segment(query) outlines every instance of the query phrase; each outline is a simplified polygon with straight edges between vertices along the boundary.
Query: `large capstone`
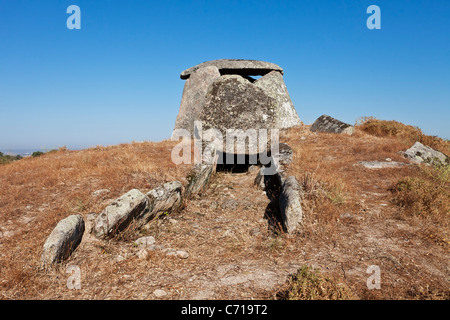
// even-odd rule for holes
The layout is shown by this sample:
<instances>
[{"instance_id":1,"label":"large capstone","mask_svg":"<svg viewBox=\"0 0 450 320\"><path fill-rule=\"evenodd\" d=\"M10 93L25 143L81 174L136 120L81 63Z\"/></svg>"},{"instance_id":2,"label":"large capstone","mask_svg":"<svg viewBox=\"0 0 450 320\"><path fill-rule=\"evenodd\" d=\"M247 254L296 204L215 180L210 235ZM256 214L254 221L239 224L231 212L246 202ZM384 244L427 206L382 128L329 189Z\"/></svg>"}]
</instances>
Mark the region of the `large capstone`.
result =
<instances>
[{"instance_id":1,"label":"large capstone","mask_svg":"<svg viewBox=\"0 0 450 320\"><path fill-rule=\"evenodd\" d=\"M227 74L235 74L243 76L255 76L264 75L272 71L277 71L283 74L283 69L276 64L262 61L255 60L233 59L221 59L219 60L207 61L183 71L180 76L181 79L188 79L194 72L198 70L206 67L213 66L217 68L222 75Z\"/></svg>"}]
</instances>

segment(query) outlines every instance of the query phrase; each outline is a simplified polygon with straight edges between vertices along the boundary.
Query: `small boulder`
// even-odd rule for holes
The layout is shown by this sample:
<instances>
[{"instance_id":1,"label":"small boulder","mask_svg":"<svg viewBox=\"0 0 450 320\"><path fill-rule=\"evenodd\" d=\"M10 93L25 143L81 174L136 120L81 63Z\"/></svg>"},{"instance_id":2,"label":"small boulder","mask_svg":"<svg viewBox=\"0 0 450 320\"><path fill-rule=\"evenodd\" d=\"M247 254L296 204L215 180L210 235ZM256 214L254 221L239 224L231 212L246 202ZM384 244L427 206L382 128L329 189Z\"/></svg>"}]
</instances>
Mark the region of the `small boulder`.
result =
<instances>
[{"instance_id":1,"label":"small boulder","mask_svg":"<svg viewBox=\"0 0 450 320\"><path fill-rule=\"evenodd\" d=\"M47 239L43 247L43 251L41 259L43 265L46 266L66 260L81 242L85 227L84 221L81 215L72 215L60 221Z\"/></svg>"},{"instance_id":2,"label":"small boulder","mask_svg":"<svg viewBox=\"0 0 450 320\"><path fill-rule=\"evenodd\" d=\"M152 247L155 243L155 238L152 236L145 236L147 237L142 237L136 240L134 243L140 247L146 248L147 249Z\"/></svg>"},{"instance_id":3,"label":"small boulder","mask_svg":"<svg viewBox=\"0 0 450 320\"><path fill-rule=\"evenodd\" d=\"M140 226L146 224L150 221L158 217L162 214L171 212L177 209L181 204L181 197L182 185L179 181L174 181L165 184L154 189L147 193L147 196L149 200L148 208L149 209L145 211L138 217Z\"/></svg>"},{"instance_id":4,"label":"small boulder","mask_svg":"<svg viewBox=\"0 0 450 320\"><path fill-rule=\"evenodd\" d=\"M432 162L438 163L442 165L449 164L450 162L450 158L446 155L423 144L417 141L414 145L403 153L405 157L416 163L434 163Z\"/></svg>"},{"instance_id":5,"label":"small boulder","mask_svg":"<svg viewBox=\"0 0 450 320\"><path fill-rule=\"evenodd\" d=\"M338 133L344 133L350 135L354 134L354 127L349 124L340 121L327 115L323 115L317 119L313 124L310 129L310 130L314 132L319 131L319 132Z\"/></svg>"}]
</instances>

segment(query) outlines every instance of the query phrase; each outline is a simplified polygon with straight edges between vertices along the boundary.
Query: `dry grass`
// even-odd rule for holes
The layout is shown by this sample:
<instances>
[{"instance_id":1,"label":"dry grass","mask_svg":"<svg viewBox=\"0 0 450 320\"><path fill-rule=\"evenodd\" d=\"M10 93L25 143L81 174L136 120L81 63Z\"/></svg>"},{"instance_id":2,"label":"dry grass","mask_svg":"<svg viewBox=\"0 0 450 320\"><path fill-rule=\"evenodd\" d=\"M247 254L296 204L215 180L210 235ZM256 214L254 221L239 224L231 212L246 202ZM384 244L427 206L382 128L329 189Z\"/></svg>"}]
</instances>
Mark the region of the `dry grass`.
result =
<instances>
[{"instance_id":1,"label":"dry grass","mask_svg":"<svg viewBox=\"0 0 450 320\"><path fill-rule=\"evenodd\" d=\"M355 297L351 290L343 283L341 282L323 275L319 270L315 270L309 266L305 265L296 270L298 271L291 275L288 280L286 288L278 293L278 299L283 300L348 300L355 299Z\"/></svg>"},{"instance_id":2,"label":"dry grass","mask_svg":"<svg viewBox=\"0 0 450 320\"><path fill-rule=\"evenodd\" d=\"M291 298L430 299L448 299L448 208L448 175L428 167L409 165L398 168L371 170L358 165L358 161L384 161L388 157L394 161L407 162L399 152L408 149L412 143L396 135L379 136L367 133L358 126L353 136L309 132L308 127L302 126L284 132L280 140L293 148L294 160L287 171L302 184L304 221L301 231L296 234L271 234L264 216L270 205L266 195L254 187L252 174L219 174L212 179L211 187L186 205L184 210L173 215L174 223L164 217L155 221L142 230L132 230L124 237L108 241L99 241L86 237L68 261L53 270L43 271L38 268L43 243L58 221L70 214L79 213L86 219L90 212L99 212L112 200L135 187L144 192L166 181L179 180L185 183L190 166L174 166L170 159L173 142L128 144L77 151L60 150L53 153L0 166L0 274L0 299L154 299L153 290L162 288L169 293L166 299L200 297L204 299L255 298L274 298L281 289ZM167 256L161 251L150 251L146 259L139 259L133 241L140 235L153 235L159 245L189 251L189 259L177 259ZM68 263L81 267L82 290L67 290L65 267ZM382 290L368 290L366 286L366 268L371 265L381 266ZM418 214L412 206L423 198L421 206L427 208L430 192L435 194L431 198L440 200L428 207L433 209L427 214ZM286 276L298 269L296 276L283 286ZM322 270L318 273L304 267L298 267L307 265ZM92 192L101 189L111 190L95 196ZM230 200L236 201L236 207L226 207Z\"/></svg>"},{"instance_id":3,"label":"dry grass","mask_svg":"<svg viewBox=\"0 0 450 320\"><path fill-rule=\"evenodd\" d=\"M391 121L381 120L371 117L363 117L357 121L357 127L364 132L381 137L394 137L406 143L411 145L418 141L447 155L450 155L450 146L449 142L439 137L426 135L422 132L420 128L405 124L392 120Z\"/></svg>"},{"instance_id":4,"label":"dry grass","mask_svg":"<svg viewBox=\"0 0 450 320\"><path fill-rule=\"evenodd\" d=\"M81 214L85 219L90 212L99 213L114 199L134 188L145 192L165 182L176 180L183 181L190 167L186 165L175 166L170 159L170 153L175 143L168 141L157 143L134 143L108 147L99 147L78 151L69 151L64 148L36 158L25 158L19 161L0 166L0 193L1 197L0 208L0 292L4 292L4 298L27 298L35 295L47 285L41 279L42 275L37 271L39 264L42 245L58 221L72 214ZM92 192L105 188L105 192L96 195Z\"/></svg>"},{"instance_id":5,"label":"dry grass","mask_svg":"<svg viewBox=\"0 0 450 320\"><path fill-rule=\"evenodd\" d=\"M363 281L347 278L345 282L355 288L355 294L361 299L435 299L449 295L448 282L436 279L428 268L440 268L445 275L449 232L448 218L450 201L448 190L448 168L436 169L414 165L376 170L366 169L359 165L357 161L385 161L387 157L395 161L408 163L400 153L413 145L415 138L405 138L410 127L396 122L392 126L403 129L390 134L367 132L367 127L357 126L354 136L310 132L307 127L294 128L284 133L282 140L294 148L294 160L287 173L296 177L303 189L304 224L301 239L317 248L309 262L328 261L320 255L332 248L338 248L340 262L330 274L345 274L345 268L355 268L355 263L348 263L357 251L361 261L371 260L383 269L389 269L389 276L401 278L400 283L380 291L370 291L364 286ZM445 151L449 143L437 138L421 135L421 142L434 141L433 147ZM421 269L412 268L422 255L432 257L422 261ZM408 242L415 243L414 247L400 245L406 238ZM424 276L419 280L412 275L418 271ZM380 251L376 255L367 252ZM443 254L444 260L436 257Z\"/></svg>"}]
</instances>

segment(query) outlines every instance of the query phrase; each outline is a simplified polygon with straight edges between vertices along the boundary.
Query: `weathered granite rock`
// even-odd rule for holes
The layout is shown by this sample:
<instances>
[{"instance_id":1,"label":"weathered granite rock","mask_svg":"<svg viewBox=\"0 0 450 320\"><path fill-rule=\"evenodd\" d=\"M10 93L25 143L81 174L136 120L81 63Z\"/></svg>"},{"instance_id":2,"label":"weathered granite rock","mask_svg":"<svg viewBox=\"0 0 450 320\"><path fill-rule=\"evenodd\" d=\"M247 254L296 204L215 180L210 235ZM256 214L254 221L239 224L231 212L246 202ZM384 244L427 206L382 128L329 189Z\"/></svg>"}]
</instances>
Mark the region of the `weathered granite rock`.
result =
<instances>
[{"instance_id":1,"label":"weathered granite rock","mask_svg":"<svg viewBox=\"0 0 450 320\"><path fill-rule=\"evenodd\" d=\"M147 208L149 200L148 197L135 188L123 195L106 208L104 210L97 218L93 230L95 236L99 238L105 238L112 237L122 230L127 227L132 220L143 213Z\"/></svg>"},{"instance_id":2,"label":"weathered granite rock","mask_svg":"<svg viewBox=\"0 0 450 320\"><path fill-rule=\"evenodd\" d=\"M300 196L301 189L298 182L294 176L291 176L286 179L282 185L281 192L279 200L280 209L284 227L287 233L291 233L297 230L301 224L303 215L301 204L301 194Z\"/></svg>"},{"instance_id":3,"label":"weathered granite rock","mask_svg":"<svg viewBox=\"0 0 450 320\"><path fill-rule=\"evenodd\" d=\"M197 164L190 173L187 177L188 181L188 185L187 185L184 197L187 198L202 191L207 186L212 175L215 171L216 165L204 164Z\"/></svg>"},{"instance_id":4,"label":"weathered granite rock","mask_svg":"<svg viewBox=\"0 0 450 320\"><path fill-rule=\"evenodd\" d=\"M182 98L178 115L177 116L175 125L175 129L187 129L191 134L193 133L194 121L198 119L199 114L203 108L207 91L212 82L217 78L220 77L220 73L217 67L213 65L195 69L187 80L184 87Z\"/></svg>"},{"instance_id":5,"label":"weathered granite rock","mask_svg":"<svg viewBox=\"0 0 450 320\"><path fill-rule=\"evenodd\" d=\"M145 237L141 237L134 242L134 244L142 248L147 249L151 249L154 245L156 241L154 237L152 236L147 236Z\"/></svg>"},{"instance_id":6,"label":"weathered granite rock","mask_svg":"<svg viewBox=\"0 0 450 320\"><path fill-rule=\"evenodd\" d=\"M430 164L434 162L438 163L442 165L449 164L450 162L450 158L446 155L425 145L417 141L413 146L404 152L404 156L412 161L412 162L419 163L425 162Z\"/></svg>"},{"instance_id":7,"label":"weathered granite rock","mask_svg":"<svg viewBox=\"0 0 450 320\"><path fill-rule=\"evenodd\" d=\"M147 196L149 200L148 209L143 212L139 217L137 217L139 225L144 225L153 219L157 218L157 217L166 212L168 213L171 212L179 207L181 203L181 196L182 186L181 182L175 181L164 184L154 189L147 193Z\"/></svg>"},{"instance_id":8,"label":"weathered granite rock","mask_svg":"<svg viewBox=\"0 0 450 320\"><path fill-rule=\"evenodd\" d=\"M214 66L219 69L219 70L222 75L227 74L235 74L245 76L252 76L264 75L272 71L276 71L283 74L283 69L277 65L272 63L261 61L255 60L233 59L221 59L219 60L215 60L204 62L200 64L185 70L181 73L180 78L183 79L187 79L198 69L210 66Z\"/></svg>"},{"instance_id":9,"label":"weathered granite rock","mask_svg":"<svg viewBox=\"0 0 450 320\"><path fill-rule=\"evenodd\" d=\"M41 258L42 263L45 267L62 261L67 259L80 243L85 229L84 219L80 215L72 215L60 221L47 239L43 247L43 252Z\"/></svg>"},{"instance_id":10,"label":"weathered granite rock","mask_svg":"<svg viewBox=\"0 0 450 320\"><path fill-rule=\"evenodd\" d=\"M338 120L327 115L323 115L317 119L313 124L310 129L310 130L314 132L316 131L332 133L344 133L350 135L354 134L354 127L349 124L347 124Z\"/></svg>"},{"instance_id":11,"label":"weathered granite rock","mask_svg":"<svg viewBox=\"0 0 450 320\"><path fill-rule=\"evenodd\" d=\"M286 87L283 77L281 73L276 71L272 71L255 81L254 85L264 90L267 95L276 100L277 104L275 111L276 112L275 119L276 127L281 129L293 127L302 124L292 102Z\"/></svg>"},{"instance_id":12,"label":"weathered granite rock","mask_svg":"<svg viewBox=\"0 0 450 320\"><path fill-rule=\"evenodd\" d=\"M279 151L273 155L271 156L277 158L277 171L279 179L280 179L280 183L283 183L286 177L285 176L285 172L287 168L288 165L292 162L293 158L293 151L291 147L287 144L283 143L279 143L278 148L275 148Z\"/></svg>"},{"instance_id":13,"label":"weathered granite rock","mask_svg":"<svg viewBox=\"0 0 450 320\"><path fill-rule=\"evenodd\" d=\"M198 120L202 121L203 131L212 128L220 131L223 137L223 148L218 147L220 151L231 153L253 153L248 150L257 150L261 152L257 143L257 135L259 129L265 129L276 128L276 111L277 101L269 96L261 89L239 75L225 75L215 80L211 85L207 93L206 98L205 105ZM256 134L255 139L249 139L248 143L242 143L236 142L233 150L225 150L227 130L236 129L236 136L239 132L246 133L249 129ZM239 145L243 146L245 150L241 152L237 149Z\"/></svg>"}]
</instances>

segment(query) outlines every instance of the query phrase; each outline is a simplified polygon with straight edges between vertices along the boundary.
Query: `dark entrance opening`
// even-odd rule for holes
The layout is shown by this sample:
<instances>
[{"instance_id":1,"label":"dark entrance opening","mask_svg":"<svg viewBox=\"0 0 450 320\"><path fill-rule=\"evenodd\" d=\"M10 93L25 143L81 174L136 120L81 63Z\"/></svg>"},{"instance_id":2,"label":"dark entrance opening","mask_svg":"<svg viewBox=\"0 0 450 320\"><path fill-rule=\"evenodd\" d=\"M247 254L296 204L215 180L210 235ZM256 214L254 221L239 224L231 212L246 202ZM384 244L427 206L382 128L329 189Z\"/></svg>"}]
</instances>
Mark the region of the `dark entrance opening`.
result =
<instances>
[{"instance_id":1,"label":"dark entrance opening","mask_svg":"<svg viewBox=\"0 0 450 320\"><path fill-rule=\"evenodd\" d=\"M250 166L255 165L260 166L260 159L259 155L237 154L230 154L219 152L218 155L218 160L216 170L217 172L236 173L243 173L248 172Z\"/></svg>"}]
</instances>

